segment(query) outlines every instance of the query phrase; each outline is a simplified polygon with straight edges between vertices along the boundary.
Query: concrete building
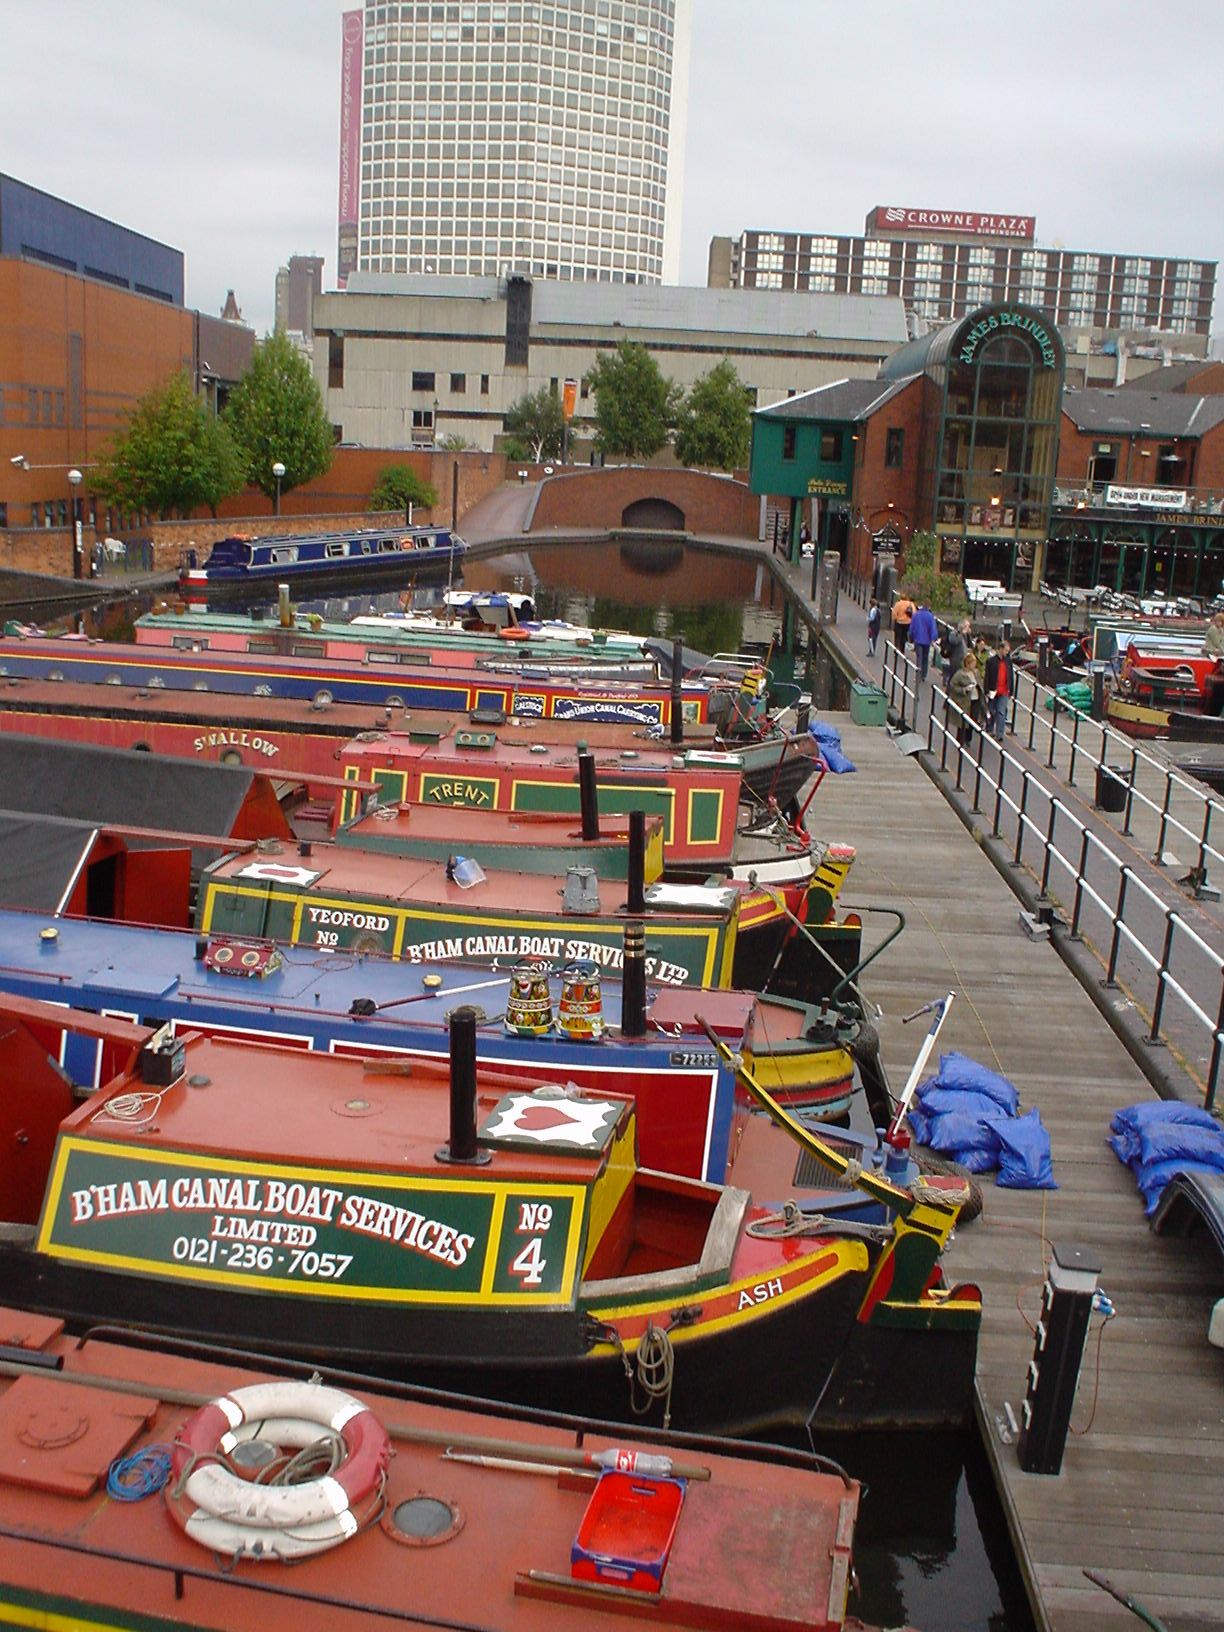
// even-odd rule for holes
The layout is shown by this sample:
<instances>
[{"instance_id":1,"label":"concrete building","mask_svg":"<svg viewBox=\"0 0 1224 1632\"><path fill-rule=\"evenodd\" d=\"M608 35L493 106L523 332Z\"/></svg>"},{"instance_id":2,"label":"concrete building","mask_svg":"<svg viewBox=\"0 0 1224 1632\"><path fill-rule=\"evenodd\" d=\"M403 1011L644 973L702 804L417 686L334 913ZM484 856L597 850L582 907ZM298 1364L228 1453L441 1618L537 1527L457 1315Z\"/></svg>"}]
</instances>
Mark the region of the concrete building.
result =
<instances>
[{"instance_id":1,"label":"concrete building","mask_svg":"<svg viewBox=\"0 0 1224 1632\"><path fill-rule=\"evenodd\" d=\"M580 382L573 429L576 444L590 431L594 407L581 383L599 354L628 339L646 344L664 373L686 388L725 357L734 365L755 407L848 375L870 378L905 337L904 312L896 299L545 281L354 274L345 293L325 293L315 299L314 367L340 441L391 448L432 443L437 437L458 436L482 450L492 448L510 406L541 387L560 393L567 378Z\"/></svg>"},{"instance_id":2,"label":"concrete building","mask_svg":"<svg viewBox=\"0 0 1224 1632\"><path fill-rule=\"evenodd\" d=\"M313 308L315 297L322 292L323 257L294 255L290 257L287 265L277 269L275 289L275 327L290 334L308 336L313 332Z\"/></svg>"},{"instance_id":3,"label":"concrete building","mask_svg":"<svg viewBox=\"0 0 1224 1632\"><path fill-rule=\"evenodd\" d=\"M867 215L864 236L751 230L736 239L714 238L709 249L708 283L716 287L810 290L895 296L903 300L914 336L987 304L1018 303L1034 308L1059 327L1067 350L1068 378L1077 382L1112 386L1172 358L1201 358L1208 353L1217 265L1213 261L1038 247L1035 217L878 206Z\"/></svg>"},{"instance_id":4,"label":"concrete building","mask_svg":"<svg viewBox=\"0 0 1224 1632\"><path fill-rule=\"evenodd\" d=\"M513 272L559 279L638 283L677 281L692 0L551 0L545 5L508 0L447 4L381 1L343 15L338 269L342 287L352 271L495 276Z\"/></svg>"}]
</instances>

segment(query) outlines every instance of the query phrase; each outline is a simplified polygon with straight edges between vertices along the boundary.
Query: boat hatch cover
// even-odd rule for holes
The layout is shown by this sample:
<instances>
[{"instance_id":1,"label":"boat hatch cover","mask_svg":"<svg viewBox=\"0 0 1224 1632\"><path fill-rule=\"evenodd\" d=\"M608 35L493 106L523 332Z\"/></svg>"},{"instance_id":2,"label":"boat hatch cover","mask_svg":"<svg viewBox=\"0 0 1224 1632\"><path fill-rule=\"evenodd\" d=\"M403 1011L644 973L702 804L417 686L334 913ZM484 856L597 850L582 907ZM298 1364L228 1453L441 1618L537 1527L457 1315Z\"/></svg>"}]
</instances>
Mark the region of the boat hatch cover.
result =
<instances>
[{"instance_id":1,"label":"boat hatch cover","mask_svg":"<svg viewBox=\"0 0 1224 1632\"><path fill-rule=\"evenodd\" d=\"M690 885L656 883L647 887L645 894L647 903L653 907L666 907L678 910L721 913L730 910L737 898L737 892L722 886Z\"/></svg>"},{"instance_id":2,"label":"boat hatch cover","mask_svg":"<svg viewBox=\"0 0 1224 1632\"><path fill-rule=\"evenodd\" d=\"M78 1498L87 1497L104 1484L110 1467L150 1425L158 1409L158 1401L86 1387L65 1390L62 1383L49 1378L26 1376L17 1378L0 1400L0 1480L25 1488Z\"/></svg>"}]
</instances>

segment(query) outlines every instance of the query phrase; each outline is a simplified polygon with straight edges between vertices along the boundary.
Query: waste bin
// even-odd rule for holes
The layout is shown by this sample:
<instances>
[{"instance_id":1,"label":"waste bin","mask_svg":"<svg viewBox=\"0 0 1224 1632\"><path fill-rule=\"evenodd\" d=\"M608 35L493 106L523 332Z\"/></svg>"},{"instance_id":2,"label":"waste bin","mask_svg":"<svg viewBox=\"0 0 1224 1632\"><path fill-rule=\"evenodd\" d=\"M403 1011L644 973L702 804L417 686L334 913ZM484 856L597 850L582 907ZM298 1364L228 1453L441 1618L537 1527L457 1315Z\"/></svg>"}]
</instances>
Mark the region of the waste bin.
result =
<instances>
[{"instance_id":1,"label":"waste bin","mask_svg":"<svg viewBox=\"0 0 1224 1632\"><path fill-rule=\"evenodd\" d=\"M887 709L887 700L884 692L878 688L861 682L854 682L851 687L850 704L850 715L854 723L865 726L882 726L886 723Z\"/></svg>"},{"instance_id":2,"label":"waste bin","mask_svg":"<svg viewBox=\"0 0 1224 1632\"><path fill-rule=\"evenodd\" d=\"M1102 810L1111 813L1120 813L1125 810L1130 782L1130 772L1126 767L1100 765L1097 769L1096 780L1095 805Z\"/></svg>"}]
</instances>

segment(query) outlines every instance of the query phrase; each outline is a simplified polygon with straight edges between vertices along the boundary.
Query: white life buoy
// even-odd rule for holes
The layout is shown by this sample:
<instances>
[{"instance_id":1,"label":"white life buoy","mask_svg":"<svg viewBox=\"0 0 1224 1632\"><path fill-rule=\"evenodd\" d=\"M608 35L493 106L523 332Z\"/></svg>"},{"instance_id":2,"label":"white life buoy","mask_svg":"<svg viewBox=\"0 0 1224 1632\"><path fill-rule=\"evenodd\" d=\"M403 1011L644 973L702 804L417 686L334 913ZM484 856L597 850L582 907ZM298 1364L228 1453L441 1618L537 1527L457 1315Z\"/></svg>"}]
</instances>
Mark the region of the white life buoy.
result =
<instances>
[{"instance_id":1,"label":"white life buoy","mask_svg":"<svg viewBox=\"0 0 1224 1632\"><path fill-rule=\"evenodd\" d=\"M355 1534L361 1523L357 1511L380 1498L392 1450L386 1430L368 1407L346 1393L311 1382L279 1381L238 1388L197 1411L183 1426L173 1443L172 1478L166 1488L170 1510L189 1536L222 1555L286 1560L325 1550ZM294 1485L261 1484L238 1476L223 1462L239 1443L257 1437L281 1448L301 1449L320 1439L320 1428L340 1436L345 1455L331 1474Z\"/></svg>"}]
</instances>

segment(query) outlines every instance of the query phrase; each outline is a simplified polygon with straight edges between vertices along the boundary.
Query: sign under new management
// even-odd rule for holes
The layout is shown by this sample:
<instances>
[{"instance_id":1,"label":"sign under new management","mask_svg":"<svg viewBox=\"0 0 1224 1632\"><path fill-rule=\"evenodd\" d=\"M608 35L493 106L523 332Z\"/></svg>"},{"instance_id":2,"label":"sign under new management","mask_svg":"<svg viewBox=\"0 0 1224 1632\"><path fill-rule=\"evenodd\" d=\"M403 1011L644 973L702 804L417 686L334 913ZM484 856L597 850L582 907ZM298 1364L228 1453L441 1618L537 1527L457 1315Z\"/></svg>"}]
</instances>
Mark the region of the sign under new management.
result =
<instances>
[{"instance_id":1,"label":"sign under new management","mask_svg":"<svg viewBox=\"0 0 1224 1632\"><path fill-rule=\"evenodd\" d=\"M1112 505L1173 511L1185 510L1188 505L1188 494L1186 490L1124 486L1108 484L1105 491L1106 504Z\"/></svg>"}]
</instances>

